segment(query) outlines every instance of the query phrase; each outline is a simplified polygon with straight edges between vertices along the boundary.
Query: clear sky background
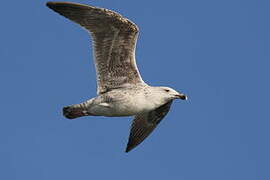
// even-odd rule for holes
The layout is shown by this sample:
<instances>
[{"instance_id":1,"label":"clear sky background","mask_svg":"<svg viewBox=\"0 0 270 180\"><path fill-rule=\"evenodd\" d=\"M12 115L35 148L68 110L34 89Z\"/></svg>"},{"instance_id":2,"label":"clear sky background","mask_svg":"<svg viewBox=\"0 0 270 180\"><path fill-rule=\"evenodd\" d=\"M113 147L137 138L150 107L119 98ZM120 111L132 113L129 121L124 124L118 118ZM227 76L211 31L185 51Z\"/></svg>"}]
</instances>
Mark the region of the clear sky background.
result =
<instances>
[{"instance_id":1,"label":"clear sky background","mask_svg":"<svg viewBox=\"0 0 270 180\"><path fill-rule=\"evenodd\" d=\"M269 143L270 111L269 106L270 94L269 74L270 62L270 0L214 0L156 1L98 0L94 1L78 0L76 2L89 4L114 10L135 22L141 28L137 46L137 63L144 80L151 85L169 86L183 92L189 96L189 101L175 101L170 112L150 137L129 153L124 153L129 133L129 128L132 118L118 118L86 117L71 121L62 117L62 106L79 103L96 95L96 84L90 39L85 31L75 24L48 9L43 0L1 1L0 22L0 110L1 114L0 127L0 180L96 180L100 179L135 180L142 179L169 180L270 180L270 147Z\"/></svg>"}]
</instances>

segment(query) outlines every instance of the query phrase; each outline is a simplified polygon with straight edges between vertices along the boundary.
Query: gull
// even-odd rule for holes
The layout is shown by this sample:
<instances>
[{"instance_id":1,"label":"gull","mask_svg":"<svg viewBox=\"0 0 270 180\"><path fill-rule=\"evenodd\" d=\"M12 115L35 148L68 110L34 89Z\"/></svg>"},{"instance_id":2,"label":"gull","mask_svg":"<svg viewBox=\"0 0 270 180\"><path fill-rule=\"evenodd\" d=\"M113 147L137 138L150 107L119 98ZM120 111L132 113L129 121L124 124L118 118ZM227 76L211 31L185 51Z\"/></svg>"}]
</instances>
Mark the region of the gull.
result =
<instances>
[{"instance_id":1,"label":"gull","mask_svg":"<svg viewBox=\"0 0 270 180\"><path fill-rule=\"evenodd\" d=\"M133 22L113 11L106 9L76 3L66 2L47 2L47 6L54 11L78 24L88 31L93 40L94 54L94 61L96 70L97 86L97 97L78 104L67 106L63 108L63 114L67 119L72 119L84 116L100 116L113 117L134 116L126 149L127 153L141 143L155 128L166 115L170 109L173 100L178 99L186 100L187 96L169 87L156 87L150 86L143 81L137 67L135 57L135 50L139 29Z\"/></svg>"}]
</instances>

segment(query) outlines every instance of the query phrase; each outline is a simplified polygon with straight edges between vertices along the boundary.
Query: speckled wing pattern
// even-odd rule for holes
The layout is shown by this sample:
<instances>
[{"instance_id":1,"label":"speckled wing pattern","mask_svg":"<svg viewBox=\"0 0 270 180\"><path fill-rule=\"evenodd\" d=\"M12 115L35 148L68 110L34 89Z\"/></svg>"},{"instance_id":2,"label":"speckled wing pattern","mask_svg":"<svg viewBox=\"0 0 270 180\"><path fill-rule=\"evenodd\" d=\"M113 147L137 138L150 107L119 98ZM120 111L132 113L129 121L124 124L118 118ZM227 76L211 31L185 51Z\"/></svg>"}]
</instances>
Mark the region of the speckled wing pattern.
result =
<instances>
[{"instance_id":1,"label":"speckled wing pattern","mask_svg":"<svg viewBox=\"0 0 270 180\"><path fill-rule=\"evenodd\" d=\"M58 13L80 25L86 29L92 35L93 41L97 81L98 88L97 93L101 94L115 88L126 87L131 84L144 83L137 68L135 57L135 51L138 32L138 28L134 23L115 12L103 8L99 8L75 3L63 2L48 2L47 6Z\"/></svg>"},{"instance_id":2,"label":"speckled wing pattern","mask_svg":"<svg viewBox=\"0 0 270 180\"><path fill-rule=\"evenodd\" d=\"M128 142L126 149L126 152L128 152L134 148L138 145L146 138L150 135L150 134L161 121L167 114L169 112L172 102L173 101L169 101L169 102L150 112L137 115L135 117L131 126L130 134Z\"/></svg>"}]
</instances>

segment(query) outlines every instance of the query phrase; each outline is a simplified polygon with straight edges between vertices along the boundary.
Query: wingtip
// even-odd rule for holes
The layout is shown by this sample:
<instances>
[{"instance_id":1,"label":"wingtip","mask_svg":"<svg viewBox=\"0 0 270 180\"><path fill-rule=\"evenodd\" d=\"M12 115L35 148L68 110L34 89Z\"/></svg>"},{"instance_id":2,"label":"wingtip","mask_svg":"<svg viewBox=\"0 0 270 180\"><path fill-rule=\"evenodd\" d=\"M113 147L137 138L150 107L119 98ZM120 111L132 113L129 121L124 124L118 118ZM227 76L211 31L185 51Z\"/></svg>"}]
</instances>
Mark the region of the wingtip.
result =
<instances>
[{"instance_id":1,"label":"wingtip","mask_svg":"<svg viewBox=\"0 0 270 180\"><path fill-rule=\"evenodd\" d=\"M128 143L125 150L126 153L130 152L134 147L132 145L131 147L129 143Z\"/></svg>"},{"instance_id":2,"label":"wingtip","mask_svg":"<svg viewBox=\"0 0 270 180\"><path fill-rule=\"evenodd\" d=\"M53 6L54 2L50 1L48 1L47 3L46 1L46 6L49 7L51 7L52 4Z\"/></svg>"},{"instance_id":3,"label":"wingtip","mask_svg":"<svg viewBox=\"0 0 270 180\"><path fill-rule=\"evenodd\" d=\"M127 153L134 149L136 146L134 146L128 143L125 151Z\"/></svg>"},{"instance_id":4,"label":"wingtip","mask_svg":"<svg viewBox=\"0 0 270 180\"><path fill-rule=\"evenodd\" d=\"M46 6L51 9L54 9L55 6L56 8L57 2L48 1L47 3L46 1Z\"/></svg>"},{"instance_id":5,"label":"wingtip","mask_svg":"<svg viewBox=\"0 0 270 180\"><path fill-rule=\"evenodd\" d=\"M73 3L65 2L60 2L52 1L48 1L47 3L46 1L46 6L50 8L54 7L68 4L72 4Z\"/></svg>"},{"instance_id":6,"label":"wingtip","mask_svg":"<svg viewBox=\"0 0 270 180\"><path fill-rule=\"evenodd\" d=\"M131 149L128 148L130 147L126 147L126 148L125 152L128 153Z\"/></svg>"}]
</instances>

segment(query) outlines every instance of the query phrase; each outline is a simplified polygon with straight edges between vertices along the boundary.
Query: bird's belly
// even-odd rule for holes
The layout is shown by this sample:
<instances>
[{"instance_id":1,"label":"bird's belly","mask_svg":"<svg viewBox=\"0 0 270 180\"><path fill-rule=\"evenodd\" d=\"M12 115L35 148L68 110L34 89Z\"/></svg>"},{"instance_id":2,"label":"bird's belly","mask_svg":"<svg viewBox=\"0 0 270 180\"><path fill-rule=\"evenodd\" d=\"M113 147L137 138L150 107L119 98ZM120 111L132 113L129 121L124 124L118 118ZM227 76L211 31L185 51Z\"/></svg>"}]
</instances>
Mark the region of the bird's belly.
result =
<instances>
[{"instance_id":1,"label":"bird's belly","mask_svg":"<svg viewBox=\"0 0 270 180\"><path fill-rule=\"evenodd\" d=\"M103 109L106 110L102 112L106 115L102 115L104 116L132 116L137 114L141 112L141 109L135 106L126 104L115 104L111 106L106 108L107 109Z\"/></svg>"},{"instance_id":2,"label":"bird's belly","mask_svg":"<svg viewBox=\"0 0 270 180\"><path fill-rule=\"evenodd\" d=\"M115 102L110 104L106 104L102 103L96 106L91 108L91 112L96 115L101 116L115 117L126 116L132 116L140 113L147 110L144 106L146 104L140 104L140 102L132 101L128 102L124 102L126 103L120 102Z\"/></svg>"}]
</instances>

